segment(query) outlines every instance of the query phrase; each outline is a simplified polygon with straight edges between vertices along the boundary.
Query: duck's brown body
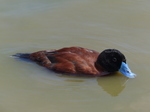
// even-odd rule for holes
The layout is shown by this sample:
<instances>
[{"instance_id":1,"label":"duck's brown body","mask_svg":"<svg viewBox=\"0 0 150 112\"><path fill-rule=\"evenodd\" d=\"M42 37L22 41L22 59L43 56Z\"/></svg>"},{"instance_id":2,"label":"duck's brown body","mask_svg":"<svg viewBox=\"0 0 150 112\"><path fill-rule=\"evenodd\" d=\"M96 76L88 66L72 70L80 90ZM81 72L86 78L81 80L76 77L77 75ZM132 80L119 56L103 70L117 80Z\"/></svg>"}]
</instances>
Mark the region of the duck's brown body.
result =
<instances>
[{"instance_id":1,"label":"duck's brown body","mask_svg":"<svg viewBox=\"0 0 150 112\"><path fill-rule=\"evenodd\" d=\"M56 72L65 73L74 74L78 74L91 75L98 76L103 75L104 70L100 67L96 67L99 66L95 63L97 60L97 58L99 54L100 53L93 50L88 49L79 47L70 47L68 48L64 48L57 50L50 50L40 51L33 53L30 54L29 58L34 61L40 64L40 65L45 67Z\"/></svg>"}]
</instances>

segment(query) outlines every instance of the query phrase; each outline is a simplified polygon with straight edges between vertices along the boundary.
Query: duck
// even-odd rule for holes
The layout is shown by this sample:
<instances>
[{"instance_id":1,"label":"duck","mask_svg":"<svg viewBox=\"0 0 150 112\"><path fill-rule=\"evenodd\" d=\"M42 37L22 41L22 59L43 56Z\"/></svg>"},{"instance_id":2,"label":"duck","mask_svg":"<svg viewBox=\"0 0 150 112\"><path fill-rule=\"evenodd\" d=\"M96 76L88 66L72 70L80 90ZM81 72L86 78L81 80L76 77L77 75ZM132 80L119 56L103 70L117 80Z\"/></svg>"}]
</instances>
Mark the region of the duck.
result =
<instances>
[{"instance_id":1,"label":"duck","mask_svg":"<svg viewBox=\"0 0 150 112\"><path fill-rule=\"evenodd\" d=\"M120 72L124 75L129 78L135 78L136 74L132 73L127 63L126 64L126 59L123 53L116 49L106 49L101 52L97 52L97 51L81 47L65 47L60 49L54 50L44 50L31 53L16 53L14 56L18 58L21 58L28 59L48 69L58 73L65 74L71 74L78 75L83 76L81 75L88 76L104 76L109 75L115 72Z\"/></svg>"}]
</instances>

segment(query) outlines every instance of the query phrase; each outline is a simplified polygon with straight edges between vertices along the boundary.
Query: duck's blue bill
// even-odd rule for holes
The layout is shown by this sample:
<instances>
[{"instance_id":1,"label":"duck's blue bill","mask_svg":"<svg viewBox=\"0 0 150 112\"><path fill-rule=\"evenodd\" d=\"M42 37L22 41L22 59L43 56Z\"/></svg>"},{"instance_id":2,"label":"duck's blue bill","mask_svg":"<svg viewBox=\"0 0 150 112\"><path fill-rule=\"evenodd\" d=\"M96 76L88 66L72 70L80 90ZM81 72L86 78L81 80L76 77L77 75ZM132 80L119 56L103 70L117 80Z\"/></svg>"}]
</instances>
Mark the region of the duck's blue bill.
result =
<instances>
[{"instance_id":1,"label":"duck's blue bill","mask_svg":"<svg viewBox=\"0 0 150 112\"><path fill-rule=\"evenodd\" d=\"M119 70L122 74L129 78L135 78L136 74L132 73L127 64L123 62L122 61L121 68Z\"/></svg>"}]
</instances>

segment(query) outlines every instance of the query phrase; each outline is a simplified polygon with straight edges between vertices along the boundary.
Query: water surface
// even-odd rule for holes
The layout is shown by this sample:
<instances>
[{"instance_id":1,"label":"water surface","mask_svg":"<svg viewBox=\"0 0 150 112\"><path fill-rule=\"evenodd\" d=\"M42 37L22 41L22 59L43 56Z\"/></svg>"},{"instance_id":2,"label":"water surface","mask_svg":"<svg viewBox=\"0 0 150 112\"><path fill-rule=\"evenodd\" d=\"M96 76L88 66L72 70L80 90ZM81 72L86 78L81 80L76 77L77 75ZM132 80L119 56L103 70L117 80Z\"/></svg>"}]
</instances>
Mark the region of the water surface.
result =
<instances>
[{"instance_id":1,"label":"water surface","mask_svg":"<svg viewBox=\"0 0 150 112\"><path fill-rule=\"evenodd\" d=\"M149 8L150 1L146 0L132 0L134 1L126 0L116 0L112 1L108 0L75 0L17 0L1 0L0 3L0 64L1 71L0 86L0 99L1 97L0 108L0 112L78 112L90 112L94 111L111 112L149 112L150 96L149 83L150 85L150 68L149 70L150 62L149 58L150 52L150 31L149 33L150 25L150 6ZM132 71L138 75L135 79L129 79L118 73L112 76L99 78L75 77L54 73L29 61L22 61L8 56L20 52L32 52L45 49L56 49L70 46L79 46L89 48L100 52L107 48L116 48L123 52Z\"/></svg>"}]
</instances>

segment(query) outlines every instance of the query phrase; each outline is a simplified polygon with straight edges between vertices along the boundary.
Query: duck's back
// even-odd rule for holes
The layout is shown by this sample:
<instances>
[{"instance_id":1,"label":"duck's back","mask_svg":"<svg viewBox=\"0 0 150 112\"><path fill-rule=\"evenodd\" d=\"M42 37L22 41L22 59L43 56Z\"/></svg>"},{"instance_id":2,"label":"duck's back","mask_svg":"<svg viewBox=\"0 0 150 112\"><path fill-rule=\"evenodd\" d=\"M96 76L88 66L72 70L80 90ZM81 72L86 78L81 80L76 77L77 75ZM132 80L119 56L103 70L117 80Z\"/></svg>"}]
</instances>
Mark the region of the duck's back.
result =
<instances>
[{"instance_id":1,"label":"duck's back","mask_svg":"<svg viewBox=\"0 0 150 112\"><path fill-rule=\"evenodd\" d=\"M98 71L97 71L95 67L95 63L99 54L99 53L93 50L88 49L79 47L67 47L69 48L64 48L57 50L51 50L41 51L30 54L30 59L37 62L41 65L46 67L57 72L65 73L78 74L97 74Z\"/></svg>"}]
</instances>

